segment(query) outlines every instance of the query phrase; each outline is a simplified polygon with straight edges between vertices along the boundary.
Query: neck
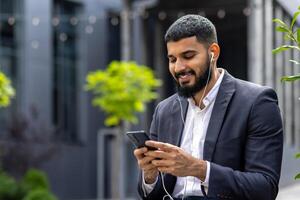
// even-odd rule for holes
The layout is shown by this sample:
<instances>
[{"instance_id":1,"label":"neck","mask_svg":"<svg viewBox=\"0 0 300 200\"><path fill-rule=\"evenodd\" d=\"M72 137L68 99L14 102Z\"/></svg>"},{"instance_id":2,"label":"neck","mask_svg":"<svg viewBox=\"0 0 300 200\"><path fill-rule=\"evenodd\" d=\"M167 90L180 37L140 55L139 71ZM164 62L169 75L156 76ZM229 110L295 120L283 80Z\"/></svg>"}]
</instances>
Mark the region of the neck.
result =
<instances>
[{"instance_id":1,"label":"neck","mask_svg":"<svg viewBox=\"0 0 300 200\"><path fill-rule=\"evenodd\" d=\"M214 70L212 72L211 78L207 86L202 89L193 96L194 103L202 109L204 108L203 100L205 97L210 91L213 87L217 81L220 75L220 73L217 68L214 68Z\"/></svg>"}]
</instances>

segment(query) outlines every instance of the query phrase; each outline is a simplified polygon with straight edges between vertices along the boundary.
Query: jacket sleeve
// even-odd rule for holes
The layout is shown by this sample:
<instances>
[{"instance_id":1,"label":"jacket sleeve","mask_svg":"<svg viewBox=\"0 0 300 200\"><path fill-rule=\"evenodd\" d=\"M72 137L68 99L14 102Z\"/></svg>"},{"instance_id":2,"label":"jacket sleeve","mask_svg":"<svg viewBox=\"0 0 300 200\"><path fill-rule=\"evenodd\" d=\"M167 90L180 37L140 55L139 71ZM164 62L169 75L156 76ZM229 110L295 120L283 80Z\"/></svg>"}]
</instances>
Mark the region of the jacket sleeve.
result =
<instances>
[{"instance_id":1,"label":"jacket sleeve","mask_svg":"<svg viewBox=\"0 0 300 200\"><path fill-rule=\"evenodd\" d=\"M234 170L230 168L213 163L211 163L211 170L209 183L210 185L208 195L217 198L241 199L246 200L273 200L276 198L278 191L278 185L281 167L283 144L283 132L281 116L277 103L277 97L275 92L271 89L265 89L257 97L252 106L247 125L247 137L244 149L244 169L240 171Z\"/></svg>"},{"instance_id":2,"label":"jacket sleeve","mask_svg":"<svg viewBox=\"0 0 300 200\"><path fill-rule=\"evenodd\" d=\"M138 192L141 198L147 200L159 199L163 199L163 197L165 194L165 193L163 189L161 177L159 176L156 184L153 190L147 195L145 195L143 190L142 187L143 182L142 177L142 172L140 171L139 179L138 184ZM158 121L159 115L159 109L160 105L159 103L154 112L153 117L150 128L150 138L153 140L157 140L157 128L159 125L159 119ZM165 183L172 182L170 183L174 182L174 177L170 175L165 175L164 177L164 181ZM168 184L166 184L167 190L169 191L171 190L170 185L172 188L172 185Z\"/></svg>"}]
</instances>

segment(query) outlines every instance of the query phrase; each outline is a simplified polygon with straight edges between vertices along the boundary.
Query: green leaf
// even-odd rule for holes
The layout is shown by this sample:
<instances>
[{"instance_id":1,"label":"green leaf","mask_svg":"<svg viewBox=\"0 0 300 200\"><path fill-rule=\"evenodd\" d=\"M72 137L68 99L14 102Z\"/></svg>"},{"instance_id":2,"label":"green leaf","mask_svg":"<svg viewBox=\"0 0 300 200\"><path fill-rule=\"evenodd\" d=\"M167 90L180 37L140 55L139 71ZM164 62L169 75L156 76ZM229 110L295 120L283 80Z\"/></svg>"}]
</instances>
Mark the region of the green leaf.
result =
<instances>
[{"instance_id":1,"label":"green leaf","mask_svg":"<svg viewBox=\"0 0 300 200\"><path fill-rule=\"evenodd\" d=\"M289 48L281 46L282 47L279 47L275 49L272 50L273 55L274 54L278 54L277 53L290 49Z\"/></svg>"},{"instance_id":2,"label":"green leaf","mask_svg":"<svg viewBox=\"0 0 300 200\"><path fill-rule=\"evenodd\" d=\"M273 22L277 23L282 26L288 28L288 26L281 20L277 18L276 18L272 20Z\"/></svg>"},{"instance_id":3,"label":"green leaf","mask_svg":"<svg viewBox=\"0 0 300 200\"><path fill-rule=\"evenodd\" d=\"M300 65L300 62L299 62L295 60L290 60L288 61L292 62L297 65Z\"/></svg>"},{"instance_id":4,"label":"green leaf","mask_svg":"<svg viewBox=\"0 0 300 200\"><path fill-rule=\"evenodd\" d=\"M272 50L272 53L275 54L276 54L283 51L290 49L295 49L299 51L300 51L300 48L298 46L288 45L284 45L282 46L281 46L277 48Z\"/></svg>"},{"instance_id":5,"label":"green leaf","mask_svg":"<svg viewBox=\"0 0 300 200\"><path fill-rule=\"evenodd\" d=\"M281 81L285 81L290 82L295 81L299 79L300 79L300 74L296 75L288 76L283 76L281 79Z\"/></svg>"},{"instance_id":6,"label":"green leaf","mask_svg":"<svg viewBox=\"0 0 300 200\"><path fill-rule=\"evenodd\" d=\"M284 36L284 40L287 41L291 40L292 42L293 40L293 39L289 33L286 33Z\"/></svg>"},{"instance_id":7,"label":"green leaf","mask_svg":"<svg viewBox=\"0 0 300 200\"><path fill-rule=\"evenodd\" d=\"M297 31L297 39L299 45L300 43L300 28L298 28Z\"/></svg>"},{"instance_id":8,"label":"green leaf","mask_svg":"<svg viewBox=\"0 0 300 200\"><path fill-rule=\"evenodd\" d=\"M289 32L289 31L286 27L282 26L277 26L276 29L276 31L281 32Z\"/></svg>"},{"instance_id":9,"label":"green leaf","mask_svg":"<svg viewBox=\"0 0 300 200\"><path fill-rule=\"evenodd\" d=\"M300 173L295 176L295 180L298 179L300 179Z\"/></svg>"},{"instance_id":10,"label":"green leaf","mask_svg":"<svg viewBox=\"0 0 300 200\"><path fill-rule=\"evenodd\" d=\"M297 153L295 156L296 159L299 159L300 157L300 153Z\"/></svg>"},{"instance_id":11,"label":"green leaf","mask_svg":"<svg viewBox=\"0 0 300 200\"><path fill-rule=\"evenodd\" d=\"M119 125L119 121L120 122L118 118L119 117L114 116L110 116L105 119L105 124L106 126L110 126Z\"/></svg>"},{"instance_id":12,"label":"green leaf","mask_svg":"<svg viewBox=\"0 0 300 200\"><path fill-rule=\"evenodd\" d=\"M290 26L290 30L292 30L295 23L299 14L300 14L300 11L296 11L298 12L295 12Z\"/></svg>"},{"instance_id":13,"label":"green leaf","mask_svg":"<svg viewBox=\"0 0 300 200\"><path fill-rule=\"evenodd\" d=\"M0 108L2 107L6 107L10 105L11 99L12 98L15 96L15 92L14 88L13 88L10 80L5 74L0 71Z\"/></svg>"}]
</instances>

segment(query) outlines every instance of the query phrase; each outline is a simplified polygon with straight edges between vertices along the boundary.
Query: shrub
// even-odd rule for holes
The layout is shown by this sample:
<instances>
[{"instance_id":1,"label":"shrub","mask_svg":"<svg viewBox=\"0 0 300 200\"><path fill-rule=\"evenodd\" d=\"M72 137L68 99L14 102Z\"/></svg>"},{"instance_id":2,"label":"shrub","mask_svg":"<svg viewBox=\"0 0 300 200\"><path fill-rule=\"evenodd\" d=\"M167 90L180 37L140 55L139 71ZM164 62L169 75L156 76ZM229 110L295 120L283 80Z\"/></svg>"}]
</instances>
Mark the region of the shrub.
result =
<instances>
[{"instance_id":1,"label":"shrub","mask_svg":"<svg viewBox=\"0 0 300 200\"><path fill-rule=\"evenodd\" d=\"M33 169L29 169L20 181L16 181L14 178L2 171L0 171L0 200L57 200L57 199L49 190L49 186L46 174L43 172L39 170Z\"/></svg>"},{"instance_id":2,"label":"shrub","mask_svg":"<svg viewBox=\"0 0 300 200\"><path fill-rule=\"evenodd\" d=\"M113 61L109 65L107 69L94 71L88 74L86 79L87 83L85 87L87 91L91 91L94 95L92 102L93 105L100 108L107 114L107 118L105 120L105 125L109 126L120 125L121 120L133 123L137 123L139 119L134 115L138 112L143 112L145 108L145 103L157 98L157 93L153 90L162 84L159 79L155 79L153 72L150 68L142 65L138 65L134 62Z\"/></svg>"}]
</instances>

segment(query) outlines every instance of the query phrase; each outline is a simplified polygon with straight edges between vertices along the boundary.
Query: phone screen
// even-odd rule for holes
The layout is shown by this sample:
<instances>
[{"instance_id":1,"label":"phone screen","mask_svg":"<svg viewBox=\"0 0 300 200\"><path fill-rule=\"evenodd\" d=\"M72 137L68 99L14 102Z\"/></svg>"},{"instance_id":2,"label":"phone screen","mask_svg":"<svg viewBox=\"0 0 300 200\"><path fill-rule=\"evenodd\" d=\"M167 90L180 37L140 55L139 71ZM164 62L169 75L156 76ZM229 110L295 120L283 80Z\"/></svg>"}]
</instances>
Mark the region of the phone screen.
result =
<instances>
[{"instance_id":1,"label":"phone screen","mask_svg":"<svg viewBox=\"0 0 300 200\"><path fill-rule=\"evenodd\" d=\"M147 147L145 144L146 141L151 139L149 137L147 134L144 130L139 130L141 131L130 131L125 134L129 137L129 138L131 142L135 145L136 148L146 147L150 150L156 150L155 148L151 147Z\"/></svg>"}]
</instances>

